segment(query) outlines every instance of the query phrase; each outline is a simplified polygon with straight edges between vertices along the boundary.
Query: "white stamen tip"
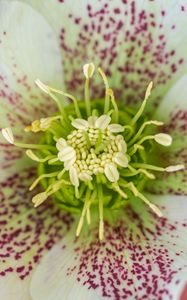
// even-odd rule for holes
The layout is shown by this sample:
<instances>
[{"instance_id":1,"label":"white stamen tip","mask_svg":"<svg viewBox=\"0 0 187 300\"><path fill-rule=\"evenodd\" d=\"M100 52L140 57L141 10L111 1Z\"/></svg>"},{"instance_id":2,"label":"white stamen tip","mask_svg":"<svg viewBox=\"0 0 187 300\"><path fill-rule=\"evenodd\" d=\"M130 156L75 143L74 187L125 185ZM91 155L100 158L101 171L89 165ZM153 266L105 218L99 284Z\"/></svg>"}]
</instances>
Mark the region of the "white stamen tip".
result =
<instances>
[{"instance_id":1,"label":"white stamen tip","mask_svg":"<svg viewBox=\"0 0 187 300\"><path fill-rule=\"evenodd\" d=\"M92 77L95 70L95 67L93 63L87 63L89 64L85 64L83 67L83 72L85 76L87 79Z\"/></svg>"},{"instance_id":2,"label":"white stamen tip","mask_svg":"<svg viewBox=\"0 0 187 300\"><path fill-rule=\"evenodd\" d=\"M96 120L95 125L96 127L102 130L106 129L108 126L111 120L111 117L107 115L102 115Z\"/></svg>"},{"instance_id":3,"label":"white stamen tip","mask_svg":"<svg viewBox=\"0 0 187 300\"><path fill-rule=\"evenodd\" d=\"M153 86L153 82L151 81L148 86L145 94L145 100L147 100L151 93L152 88Z\"/></svg>"},{"instance_id":4,"label":"white stamen tip","mask_svg":"<svg viewBox=\"0 0 187 300\"><path fill-rule=\"evenodd\" d=\"M88 118L88 122L89 126L96 128L95 127L95 123L97 119L97 117L95 116L91 116Z\"/></svg>"},{"instance_id":5,"label":"white stamen tip","mask_svg":"<svg viewBox=\"0 0 187 300\"><path fill-rule=\"evenodd\" d=\"M117 182L119 179L119 173L115 164L113 163L109 163L107 164L106 165L104 171L105 174L107 178L110 182Z\"/></svg>"},{"instance_id":6,"label":"white stamen tip","mask_svg":"<svg viewBox=\"0 0 187 300\"><path fill-rule=\"evenodd\" d=\"M40 160L34 153L31 149L27 149L29 150L26 150L26 155L33 160L39 162Z\"/></svg>"},{"instance_id":7,"label":"white stamen tip","mask_svg":"<svg viewBox=\"0 0 187 300\"><path fill-rule=\"evenodd\" d=\"M160 144L164 146L170 146L172 143L172 137L168 134L162 133L158 133L160 134L156 134L154 137L155 141Z\"/></svg>"},{"instance_id":8,"label":"white stamen tip","mask_svg":"<svg viewBox=\"0 0 187 300\"><path fill-rule=\"evenodd\" d=\"M120 152L116 152L118 153L114 154L114 159L113 157L114 162L118 164L119 166L126 167L128 166L128 160L125 154L124 154Z\"/></svg>"},{"instance_id":9,"label":"white stamen tip","mask_svg":"<svg viewBox=\"0 0 187 300\"><path fill-rule=\"evenodd\" d=\"M91 176L85 172L83 172L79 174L79 176L80 180L85 181L91 181L92 180L92 176Z\"/></svg>"},{"instance_id":10,"label":"white stamen tip","mask_svg":"<svg viewBox=\"0 0 187 300\"><path fill-rule=\"evenodd\" d=\"M64 149L66 146L67 148L67 143L65 139L64 138L60 138L60 140L59 138L56 144L56 148L60 151Z\"/></svg>"},{"instance_id":11,"label":"white stamen tip","mask_svg":"<svg viewBox=\"0 0 187 300\"><path fill-rule=\"evenodd\" d=\"M11 129L12 128L6 127L8 128L3 128L2 130L2 134L5 139L11 144L14 144L14 138L13 133Z\"/></svg>"},{"instance_id":12,"label":"white stamen tip","mask_svg":"<svg viewBox=\"0 0 187 300\"><path fill-rule=\"evenodd\" d=\"M76 158L76 152L73 147L69 146L68 146L64 148L58 153L58 156L59 160L64 162L67 161L71 160Z\"/></svg>"},{"instance_id":13,"label":"white stamen tip","mask_svg":"<svg viewBox=\"0 0 187 300\"><path fill-rule=\"evenodd\" d=\"M77 171L75 167L71 166L70 170L69 171L70 180L73 185L77 187L79 186L79 180Z\"/></svg>"},{"instance_id":14,"label":"white stamen tip","mask_svg":"<svg viewBox=\"0 0 187 300\"><path fill-rule=\"evenodd\" d=\"M119 124L112 124L108 126L108 129L112 132L117 133L125 131L124 130L124 126L122 126Z\"/></svg>"},{"instance_id":15,"label":"white stamen tip","mask_svg":"<svg viewBox=\"0 0 187 300\"><path fill-rule=\"evenodd\" d=\"M168 172L176 172L177 171L182 170L186 167L182 164L179 165L169 166L165 168L165 171Z\"/></svg>"},{"instance_id":16,"label":"white stamen tip","mask_svg":"<svg viewBox=\"0 0 187 300\"><path fill-rule=\"evenodd\" d=\"M50 88L40 81L40 79L36 79L35 82L36 85L44 92L48 94L50 93Z\"/></svg>"},{"instance_id":17,"label":"white stamen tip","mask_svg":"<svg viewBox=\"0 0 187 300\"><path fill-rule=\"evenodd\" d=\"M32 202L34 203L34 207L37 207L41 204L47 199L47 195L46 192L41 192L43 193L40 193L36 195L32 198Z\"/></svg>"},{"instance_id":18,"label":"white stamen tip","mask_svg":"<svg viewBox=\"0 0 187 300\"><path fill-rule=\"evenodd\" d=\"M77 129L86 130L88 127L88 121L85 121L87 120L76 118L78 119L75 119L71 122L72 126L76 128Z\"/></svg>"}]
</instances>

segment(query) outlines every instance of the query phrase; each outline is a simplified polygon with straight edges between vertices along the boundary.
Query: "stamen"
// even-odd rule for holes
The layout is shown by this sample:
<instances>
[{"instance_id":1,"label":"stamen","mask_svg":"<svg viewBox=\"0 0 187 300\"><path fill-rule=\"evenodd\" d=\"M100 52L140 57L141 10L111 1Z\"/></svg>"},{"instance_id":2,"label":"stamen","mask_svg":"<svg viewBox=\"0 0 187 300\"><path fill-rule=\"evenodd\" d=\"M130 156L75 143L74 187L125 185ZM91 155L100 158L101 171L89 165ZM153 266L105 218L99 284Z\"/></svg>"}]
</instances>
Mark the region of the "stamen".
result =
<instances>
[{"instance_id":1,"label":"stamen","mask_svg":"<svg viewBox=\"0 0 187 300\"><path fill-rule=\"evenodd\" d=\"M118 183L113 183L112 186L114 189L115 190L117 191L122 198L127 199L128 197L126 193L119 187Z\"/></svg>"},{"instance_id":2,"label":"stamen","mask_svg":"<svg viewBox=\"0 0 187 300\"><path fill-rule=\"evenodd\" d=\"M99 209L99 221L100 219L99 224L99 239L102 240L103 240L104 236L104 229L103 214L103 203L104 201L103 196L103 192L102 185L100 184L96 185L98 186L98 193Z\"/></svg>"},{"instance_id":3,"label":"stamen","mask_svg":"<svg viewBox=\"0 0 187 300\"><path fill-rule=\"evenodd\" d=\"M107 114L108 110L109 112L110 104L110 96L111 95L107 94L107 90L109 89L109 86L107 78L105 74L101 68L99 66L98 71L100 74L104 82L105 86L105 91L106 89L105 95L105 99L104 110L104 114Z\"/></svg>"},{"instance_id":4,"label":"stamen","mask_svg":"<svg viewBox=\"0 0 187 300\"><path fill-rule=\"evenodd\" d=\"M84 65L83 70L84 74L86 78L85 85L85 100L87 116L90 116L91 114L91 105L90 101L89 86L89 81L93 74L95 69L95 67L93 63L88 64Z\"/></svg>"},{"instance_id":5,"label":"stamen","mask_svg":"<svg viewBox=\"0 0 187 300\"><path fill-rule=\"evenodd\" d=\"M152 121L147 121L143 123L137 133L133 138L133 140L132 138L128 144L130 146L139 138L146 126L154 124L152 125L161 126L165 123L154 120L150 120Z\"/></svg>"},{"instance_id":6,"label":"stamen","mask_svg":"<svg viewBox=\"0 0 187 300\"><path fill-rule=\"evenodd\" d=\"M20 148L32 149L45 150L50 150L54 151L55 149L55 147L51 145L35 144L20 143L14 142L14 145Z\"/></svg>"},{"instance_id":7,"label":"stamen","mask_svg":"<svg viewBox=\"0 0 187 300\"><path fill-rule=\"evenodd\" d=\"M53 87L49 87L52 92L62 95L72 100L74 104L75 108L75 111L78 118L81 118L82 116L79 108L77 99L72 95L68 93L66 93L60 90L52 88Z\"/></svg>"},{"instance_id":8,"label":"stamen","mask_svg":"<svg viewBox=\"0 0 187 300\"><path fill-rule=\"evenodd\" d=\"M131 172L132 173L125 172L127 171L122 172L122 174L126 177L130 177L135 176L141 173L142 173L150 179L154 179L156 178L155 175L143 169L138 169L138 170L133 168L132 166L128 165L128 167Z\"/></svg>"},{"instance_id":9,"label":"stamen","mask_svg":"<svg viewBox=\"0 0 187 300\"><path fill-rule=\"evenodd\" d=\"M43 174L36 179L32 184L29 189L31 191L36 187L40 180L45 179L43 178L48 178L55 177L60 173L58 172L52 172L54 173L44 174Z\"/></svg>"},{"instance_id":10,"label":"stamen","mask_svg":"<svg viewBox=\"0 0 187 300\"><path fill-rule=\"evenodd\" d=\"M165 171L168 172L174 172L185 169L185 166L182 164L178 164L180 165L169 166L165 168Z\"/></svg>"},{"instance_id":11,"label":"stamen","mask_svg":"<svg viewBox=\"0 0 187 300\"><path fill-rule=\"evenodd\" d=\"M34 161L41 162L45 162L53 158L55 158L57 157L53 155L49 155L44 158L39 158L31 149L27 149L29 150L26 150L26 155Z\"/></svg>"},{"instance_id":12,"label":"stamen","mask_svg":"<svg viewBox=\"0 0 187 300\"><path fill-rule=\"evenodd\" d=\"M138 197L150 207L154 212L155 213L160 217L164 216L163 215L159 208L149 201L143 194L139 192L137 188L135 187L133 182L130 182L126 184L123 184L123 187L125 187L132 191L134 195L134 196Z\"/></svg>"},{"instance_id":13,"label":"stamen","mask_svg":"<svg viewBox=\"0 0 187 300\"><path fill-rule=\"evenodd\" d=\"M5 139L11 144L14 144L14 138L13 133L10 127L6 127L8 128L3 128L2 130L2 134Z\"/></svg>"},{"instance_id":14,"label":"stamen","mask_svg":"<svg viewBox=\"0 0 187 300\"><path fill-rule=\"evenodd\" d=\"M40 193L36 195L32 198L32 202L34 203L34 207L37 207L45 201L48 197L46 193L47 192L44 192Z\"/></svg>"},{"instance_id":15,"label":"stamen","mask_svg":"<svg viewBox=\"0 0 187 300\"><path fill-rule=\"evenodd\" d=\"M154 140L161 145L166 147L171 145L172 141L172 137L170 135L163 133L158 133L160 134L146 136L141 139L137 144L134 144L134 146L132 150L129 150L129 152L131 156L138 150L137 146L142 144L143 143L148 140Z\"/></svg>"},{"instance_id":16,"label":"stamen","mask_svg":"<svg viewBox=\"0 0 187 300\"><path fill-rule=\"evenodd\" d=\"M77 238L79 236L84 222L84 219L86 212L89 202L88 202L90 198L90 193L92 192L88 189L87 188L85 200L81 216L77 227L76 234Z\"/></svg>"},{"instance_id":17,"label":"stamen","mask_svg":"<svg viewBox=\"0 0 187 300\"><path fill-rule=\"evenodd\" d=\"M24 131L43 132L42 144L15 143L11 128L2 128L2 134L8 142L19 147L27 149L26 153L29 158L38 162L38 176L30 187L32 191L41 180L46 190L34 196L32 200L36 208L50 196L55 194L54 200L61 208L71 212L78 212L82 209L75 236L80 236L85 217L89 226L91 222L90 207L97 204L99 215L99 239L104 240L104 206L114 209L127 205L130 195L140 198L150 209L160 217L163 215L159 208L152 203L140 192L148 179L155 179L155 175L148 171L173 172L185 169L184 165L161 167L148 164L149 159L145 142L152 140L164 146L170 146L172 142L171 136L165 133L159 133L146 135L145 128L149 125L160 126L164 123L154 120L146 121L142 114L152 89L152 82L148 85L143 102L136 114L133 108L126 107L119 111L113 91L109 86L107 77L100 67L98 71L105 85L105 100L101 99L91 102L89 87L90 81L95 69L93 63L84 64L83 71L86 78L84 90L85 96L85 103L80 102L72 95L46 85L37 78L36 83L38 87L55 101L59 109L60 113L51 117L43 118L33 121ZM63 106L64 100L62 101L55 96L57 93L69 99L73 102L69 108ZM134 183L129 180L134 179ZM104 111L103 115L100 110ZM85 119L85 111L87 116Z\"/></svg>"},{"instance_id":18,"label":"stamen","mask_svg":"<svg viewBox=\"0 0 187 300\"><path fill-rule=\"evenodd\" d=\"M51 93L51 91L50 87L41 82L39 79L36 79L35 82L38 87L44 92L47 94L54 100L58 107L60 111L63 116L66 116L64 109L61 103L57 97Z\"/></svg>"},{"instance_id":19,"label":"stamen","mask_svg":"<svg viewBox=\"0 0 187 300\"><path fill-rule=\"evenodd\" d=\"M151 93L151 90L153 86L153 82L150 82L147 88L144 99L140 108L132 120L130 125L132 126L133 125L136 123L142 114L144 110L147 103L147 101Z\"/></svg>"},{"instance_id":20,"label":"stamen","mask_svg":"<svg viewBox=\"0 0 187 300\"><path fill-rule=\"evenodd\" d=\"M112 117L113 122L117 123L118 122L119 114L118 106L117 106L114 95L113 90L109 88L109 89L106 90L106 94L108 94L110 96L113 107L114 107L113 118Z\"/></svg>"}]
</instances>

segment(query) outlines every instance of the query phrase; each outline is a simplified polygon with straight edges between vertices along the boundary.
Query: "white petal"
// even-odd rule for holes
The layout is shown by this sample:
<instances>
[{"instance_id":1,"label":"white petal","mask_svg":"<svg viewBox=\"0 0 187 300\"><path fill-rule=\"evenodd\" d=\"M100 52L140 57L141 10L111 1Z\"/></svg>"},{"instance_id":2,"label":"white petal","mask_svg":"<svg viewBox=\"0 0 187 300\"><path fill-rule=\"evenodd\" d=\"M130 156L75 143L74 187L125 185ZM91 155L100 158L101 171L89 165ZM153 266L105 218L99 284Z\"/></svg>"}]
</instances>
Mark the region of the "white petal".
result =
<instances>
[{"instance_id":1,"label":"white petal","mask_svg":"<svg viewBox=\"0 0 187 300\"><path fill-rule=\"evenodd\" d=\"M123 132L124 131L124 127L122 125L118 124L110 124L108 127L108 129L112 132L116 133Z\"/></svg>"},{"instance_id":2,"label":"white petal","mask_svg":"<svg viewBox=\"0 0 187 300\"><path fill-rule=\"evenodd\" d=\"M119 178L119 173L115 164L111 163L108 163L105 167L104 172L108 180L112 182L117 182Z\"/></svg>"},{"instance_id":3,"label":"white petal","mask_svg":"<svg viewBox=\"0 0 187 300\"><path fill-rule=\"evenodd\" d=\"M87 121L83 119L77 119L79 118L75 119L74 119L71 124L73 124L71 125L77 129L86 130L88 127L88 121Z\"/></svg>"},{"instance_id":4,"label":"white petal","mask_svg":"<svg viewBox=\"0 0 187 300\"><path fill-rule=\"evenodd\" d=\"M160 134L156 134L154 137L155 141L160 144L164 146L170 146L172 143L172 137L168 134L162 133L158 133Z\"/></svg>"},{"instance_id":5,"label":"white petal","mask_svg":"<svg viewBox=\"0 0 187 300\"><path fill-rule=\"evenodd\" d=\"M64 162L75 158L76 156L76 152L73 147L69 146L66 147L58 153L58 156L59 160Z\"/></svg>"},{"instance_id":6,"label":"white petal","mask_svg":"<svg viewBox=\"0 0 187 300\"><path fill-rule=\"evenodd\" d=\"M14 138L11 128L7 127L8 128L3 128L2 130L2 134L7 141L11 144L14 144Z\"/></svg>"},{"instance_id":7,"label":"white petal","mask_svg":"<svg viewBox=\"0 0 187 300\"><path fill-rule=\"evenodd\" d=\"M103 130L107 128L111 120L111 117L107 115L102 115L98 118L97 119L95 123L95 126L100 129Z\"/></svg>"},{"instance_id":8,"label":"white petal","mask_svg":"<svg viewBox=\"0 0 187 300\"><path fill-rule=\"evenodd\" d=\"M120 152L116 153L115 152L113 159L113 161L119 165L119 166L126 167L128 166L128 160L125 154L124 154Z\"/></svg>"},{"instance_id":9,"label":"white petal","mask_svg":"<svg viewBox=\"0 0 187 300\"><path fill-rule=\"evenodd\" d=\"M29 5L20 1L1 1L0 6L0 27L2 31L0 53L0 71L1 79L0 83L1 99L1 104L0 113L3 117L3 124L8 125L10 121L9 116L11 111L11 126L14 127L14 132L16 136L21 134L21 129L25 124L30 123L35 119L41 117L42 113L49 113L49 110L54 111L54 105L53 101L46 98L36 86L34 82L37 77L46 83L54 85L58 87L62 86L62 74L61 53L59 47L58 39L46 19Z\"/></svg>"},{"instance_id":10,"label":"white petal","mask_svg":"<svg viewBox=\"0 0 187 300\"><path fill-rule=\"evenodd\" d=\"M31 201L31 195L28 191L28 187L34 180L36 175L29 169L28 158L24 165L25 169L20 171L19 169L14 171L11 169L8 177L4 181L2 178L5 172L1 170L0 183L0 188L1 192L0 201L1 211L0 215L1 233L1 240L0 255L1 259L0 268L0 300L31 300L30 290L30 283L33 272L41 259L49 250L54 244L56 244L67 231L67 225L71 227L71 217L69 218L67 214L57 208L52 202L39 206L36 210ZM41 230L39 235L38 230Z\"/></svg>"},{"instance_id":11,"label":"white petal","mask_svg":"<svg viewBox=\"0 0 187 300\"><path fill-rule=\"evenodd\" d=\"M163 208L165 219L154 217L143 203L137 199L132 200L132 206L134 210L130 207L121 211L116 217L111 211L111 219L108 217L104 227L107 233L107 240L104 239L101 245L96 237L98 229L96 224L82 232L78 239L75 239L75 228L70 231L58 245L54 246L42 260L32 278L31 285L31 295L33 300L61 300L63 295L64 300L81 299L79 300L123 299L134 300L137 296L137 289L139 299L145 298L150 300L163 299L180 299L180 291L186 279L187 266L186 265L187 246L186 227L187 223L186 219L187 199L184 197L174 197L168 196L164 197L154 197L149 200ZM108 297L103 296L103 292L107 293Z\"/></svg>"},{"instance_id":12,"label":"white petal","mask_svg":"<svg viewBox=\"0 0 187 300\"><path fill-rule=\"evenodd\" d=\"M186 74L178 80L173 86L163 100L155 113L154 118L164 121L166 130L166 132L172 135L173 141L172 145L167 149L167 152L163 159L167 160L165 165L179 165L184 164L186 167L187 155L187 128L186 124L187 124L186 118L187 114L187 102L186 98L187 92L187 74ZM187 167L182 171L172 173L168 173L163 176L159 176L157 179L157 184L156 185L152 182L150 182L150 190L152 190L156 193L167 193L182 194L187 194L187 184L185 184L187 176Z\"/></svg>"},{"instance_id":13,"label":"white petal","mask_svg":"<svg viewBox=\"0 0 187 300\"><path fill-rule=\"evenodd\" d=\"M91 78L93 75L95 68L94 64L92 63L88 63L90 64L85 64L83 67L83 72L86 78Z\"/></svg>"},{"instance_id":14,"label":"white petal","mask_svg":"<svg viewBox=\"0 0 187 300\"><path fill-rule=\"evenodd\" d=\"M71 166L69 172L70 180L73 185L77 187L79 186L79 180L77 171L75 167Z\"/></svg>"},{"instance_id":15,"label":"white petal","mask_svg":"<svg viewBox=\"0 0 187 300\"><path fill-rule=\"evenodd\" d=\"M60 138L57 142L56 144L56 148L60 151L63 150L66 146L67 148L67 142L64 138Z\"/></svg>"}]
</instances>

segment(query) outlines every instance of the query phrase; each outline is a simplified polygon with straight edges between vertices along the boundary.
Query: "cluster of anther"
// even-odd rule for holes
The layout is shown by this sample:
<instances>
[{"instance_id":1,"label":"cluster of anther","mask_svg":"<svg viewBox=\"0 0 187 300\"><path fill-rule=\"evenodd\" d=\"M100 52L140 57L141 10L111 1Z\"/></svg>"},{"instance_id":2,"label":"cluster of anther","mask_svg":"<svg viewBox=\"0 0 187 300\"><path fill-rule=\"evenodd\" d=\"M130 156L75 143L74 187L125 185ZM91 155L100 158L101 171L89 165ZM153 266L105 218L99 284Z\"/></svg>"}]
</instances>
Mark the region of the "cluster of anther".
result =
<instances>
[{"instance_id":1,"label":"cluster of anther","mask_svg":"<svg viewBox=\"0 0 187 300\"><path fill-rule=\"evenodd\" d=\"M31 191L42 180L46 180L45 191L34 196L32 200L36 208L38 206L51 196L55 194L62 205L63 209L75 209L74 202L78 203L78 210L82 208L82 211L75 235L79 235L86 216L89 225L90 223L90 206L97 204L99 213L99 237L102 241L104 233L104 208L107 202L108 195L104 190L109 189L118 193L118 197L115 197L113 205L115 209L123 206L129 197L127 192L142 200L150 209L160 217L163 215L160 209L152 203L140 192L137 182L141 183L142 178L155 179L155 175L149 171L162 172L174 172L184 169L184 165L178 165L163 167L152 165L147 162L147 156L145 144L153 141L165 147L172 145L172 137L165 133L157 133L153 135L147 135L146 130L147 125L161 126L164 124L156 120L140 121L152 88L152 81L148 86L144 98L139 109L133 116L128 115L128 121L122 125L118 123L123 122L123 118L119 118L119 110L113 92L110 88L106 76L100 67L98 70L104 82L106 90L104 99L99 100L101 104L99 110L94 103L90 101L89 88L89 81L93 74L95 69L93 62L83 66L83 71L86 78L85 85L85 100L84 107L79 106L77 99L73 96L45 85L40 80L36 80L36 84L57 103L59 110L59 115L36 120L26 127L25 131L39 132L40 131L45 132L42 140L43 144L25 144L16 142L10 127L2 129L2 133L5 139L10 143L18 147L27 149L26 153L32 160L36 161L44 167L41 172L39 167L39 176L33 183L30 188ZM73 101L74 106L74 110L73 114L68 115L60 100L54 95L57 93L69 98ZM72 185L74 189L73 199L77 200L72 203L67 195L71 195ZM64 191L66 196L62 197ZM54 166L50 166L57 164L57 168ZM48 170L47 174L44 170Z\"/></svg>"},{"instance_id":2,"label":"cluster of anther","mask_svg":"<svg viewBox=\"0 0 187 300\"><path fill-rule=\"evenodd\" d=\"M126 154L127 148L126 143L122 135L117 134L124 131L124 127L118 124L110 124L111 120L111 116L105 115L99 116L101 117L91 116L87 120L81 119L74 119L72 122L72 126L76 129L72 133L68 135L66 140L62 138L58 139L56 146L59 152L58 157L60 161L64 162L65 169L70 171L70 179L73 185L79 185L79 180L86 181L92 180L92 176L103 172L110 182L116 182L119 178L119 173L116 167L127 167L128 161Z\"/></svg>"}]
</instances>

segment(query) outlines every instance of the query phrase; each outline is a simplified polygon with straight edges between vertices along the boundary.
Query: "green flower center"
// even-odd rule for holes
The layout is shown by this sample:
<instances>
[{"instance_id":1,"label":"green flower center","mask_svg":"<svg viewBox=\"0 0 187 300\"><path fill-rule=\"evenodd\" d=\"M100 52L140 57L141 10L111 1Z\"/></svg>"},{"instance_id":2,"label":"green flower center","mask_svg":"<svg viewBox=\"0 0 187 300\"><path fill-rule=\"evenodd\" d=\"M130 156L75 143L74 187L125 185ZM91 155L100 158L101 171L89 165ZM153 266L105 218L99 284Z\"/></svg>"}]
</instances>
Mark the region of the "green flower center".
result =
<instances>
[{"instance_id":1,"label":"green flower center","mask_svg":"<svg viewBox=\"0 0 187 300\"><path fill-rule=\"evenodd\" d=\"M95 68L92 63L84 66L83 70L86 78L85 85L85 102L77 101L75 97L71 95L47 86L37 79L36 84L56 102L60 111L58 115L37 120L25 128L25 131L43 132L41 144L24 144L15 142L11 129L7 128L2 130L4 137L11 143L19 147L27 148L26 154L33 160L38 162L38 177L29 188L33 190L40 181L45 190L32 198L35 208L43 203L52 194L55 202L61 209L74 213L80 213L80 218L75 235L79 236L85 219L89 225L91 221L90 208L97 206L99 214L99 237L102 241L104 234L104 208L117 209L123 207L134 197L139 197L155 213L161 218L162 212L146 198L142 191L146 181L156 179L152 171L161 171L171 172L183 169L184 165L170 166L164 168L149 164L150 156L155 142L163 146L170 146L172 142L172 137L164 133L150 133L150 125L160 126L164 123L154 120L147 120L143 113L152 88L152 82L147 88L144 99L138 111L126 107L121 103L117 105L113 92L110 88L105 74L100 68L98 70L104 82L106 88L105 99L90 101L89 88L89 82L94 72ZM64 107L55 94L60 94L71 99L74 103Z\"/></svg>"}]
</instances>

